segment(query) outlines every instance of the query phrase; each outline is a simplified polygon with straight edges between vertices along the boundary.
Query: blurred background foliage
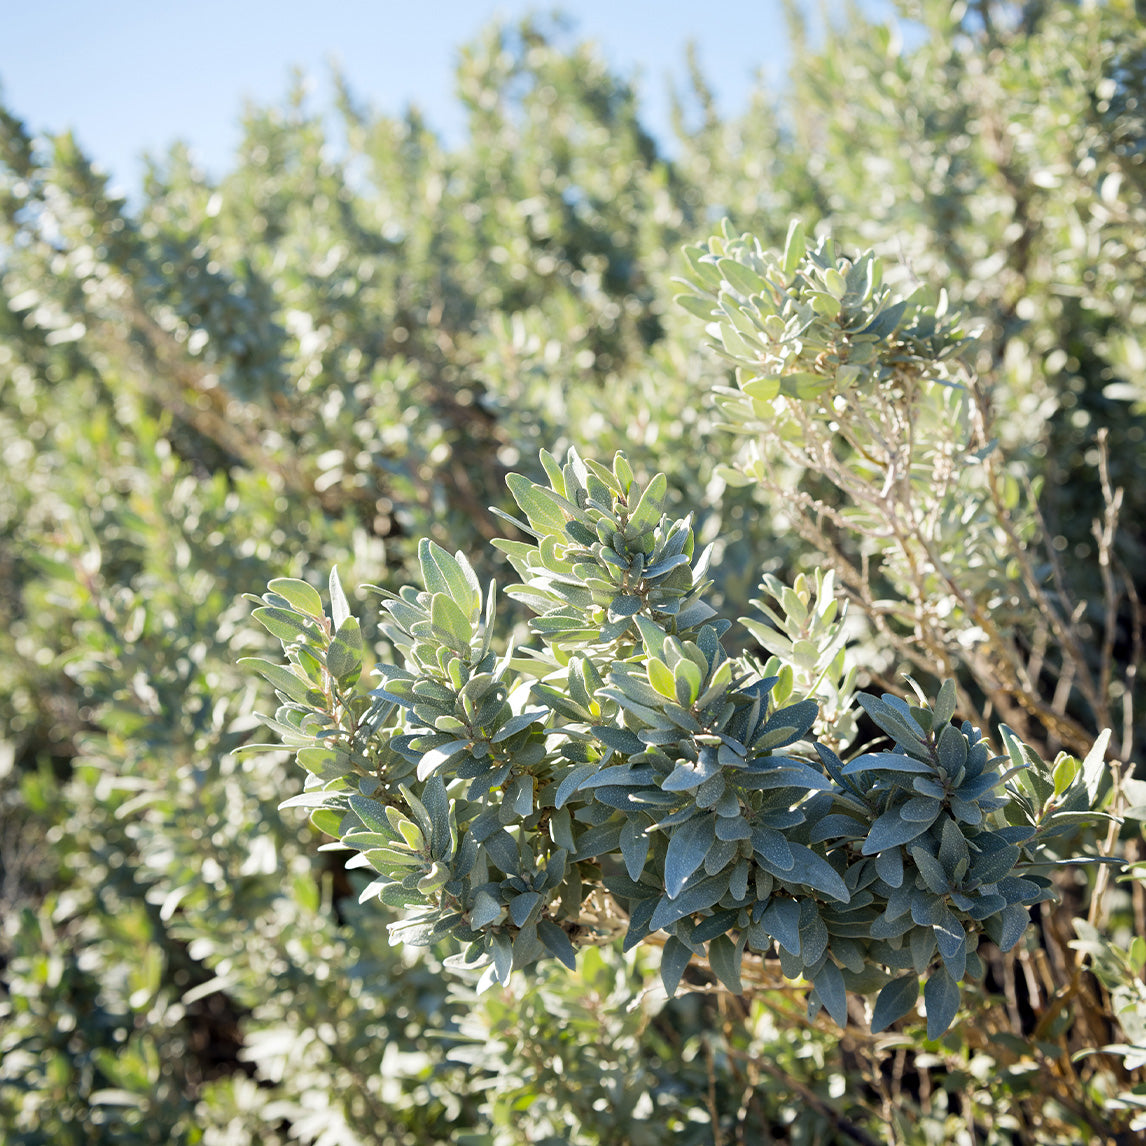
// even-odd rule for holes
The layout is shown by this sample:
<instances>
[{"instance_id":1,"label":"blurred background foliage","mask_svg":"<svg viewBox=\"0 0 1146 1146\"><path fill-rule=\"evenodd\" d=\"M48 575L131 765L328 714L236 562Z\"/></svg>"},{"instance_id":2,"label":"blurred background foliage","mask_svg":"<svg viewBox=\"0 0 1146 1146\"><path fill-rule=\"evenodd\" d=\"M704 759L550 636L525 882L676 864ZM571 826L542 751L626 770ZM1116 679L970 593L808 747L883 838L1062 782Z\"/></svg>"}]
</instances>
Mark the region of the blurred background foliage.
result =
<instances>
[{"instance_id":1,"label":"blurred background foliage","mask_svg":"<svg viewBox=\"0 0 1146 1146\"><path fill-rule=\"evenodd\" d=\"M248 107L233 170L209 180L180 147L153 161L138 196L117 199L73 137L31 138L13 110L0 119L0 1143L337 1143L688 1142L1133 1142L1142 1129L1146 911L1141 881L1121 884L1092 912L1088 875L1066 880L1063 903L991 982L1010 1025L983 1038L973 1008L940 1043L925 1044L917 1019L877 1036L807 1024L798 990L735 998L705 990L668 1002L647 988L650 954L586 951L574 975L555 967L475 999L434 961L388 946L383 912L357 906L353 886L301 819L275 810L300 784L284 753L234 755L271 701L233 659L271 652L241 597L279 575L396 587L411 580L420 536L472 555L483 578L506 574L489 545L510 468L540 479L536 450L626 451L638 473L660 470L718 551L714 567L722 613L743 613L763 573L790 574L808 563L803 544L762 488L727 488L717 470L734 449L709 392L728 378L695 320L671 304L682 244L705 239L720 218L781 246L790 216L830 223L839 243L880 249L906 280L940 288L984 326L980 355L1009 451L1039 485L1046 529L1081 600L1102 598L1092 521L1101 510L1097 433L1108 433L1111 481L1126 492L1116 556L1146 593L1146 31L1131 0L1100 3L900 0L911 47L849 6L814 40L791 4L792 71L782 93L761 88L744 116L722 120L696 67L680 82L674 140L649 137L631 84L547 20L493 27L460 52L456 87L469 115L466 138L448 148L414 110L396 118L361 104L345 79L334 108L309 107L299 81L278 106ZM1115 640L1122 665L1134 662L1129 621ZM894 684L897 666L871 652L872 671ZM1141 858L1138 820L1124 830L1130 860ZM1046 989L1054 973L1075 985L1067 997Z\"/></svg>"}]
</instances>

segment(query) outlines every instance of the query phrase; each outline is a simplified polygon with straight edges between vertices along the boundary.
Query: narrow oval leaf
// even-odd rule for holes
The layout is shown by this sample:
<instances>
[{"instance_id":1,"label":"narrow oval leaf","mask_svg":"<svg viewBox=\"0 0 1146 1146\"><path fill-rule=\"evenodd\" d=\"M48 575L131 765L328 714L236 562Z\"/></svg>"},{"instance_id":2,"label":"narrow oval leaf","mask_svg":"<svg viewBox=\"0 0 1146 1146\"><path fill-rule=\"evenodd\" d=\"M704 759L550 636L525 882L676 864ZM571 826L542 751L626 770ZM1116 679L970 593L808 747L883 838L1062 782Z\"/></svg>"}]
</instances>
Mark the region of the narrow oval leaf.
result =
<instances>
[{"instance_id":1,"label":"narrow oval leaf","mask_svg":"<svg viewBox=\"0 0 1146 1146\"><path fill-rule=\"evenodd\" d=\"M667 493L667 477L663 474L656 474L643 492L637 505L630 516L626 529L626 536L635 539L652 529L660 522Z\"/></svg>"},{"instance_id":2,"label":"narrow oval leaf","mask_svg":"<svg viewBox=\"0 0 1146 1146\"><path fill-rule=\"evenodd\" d=\"M708 954L709 964L717 977L729 991L736 995L743 993L740 974L743 949L726 935L721 935L709 943Z\"/></svg>"},{"instance_id":3,"label":"narrow oval leaf","mask_svg":"<svg viewBox=\"0 0 1146 1146\"><path fill-rule=\"evenodd\" d=\"M951 1025L958 1011L961 996L959 986L944 966L939 966L929 977L924 988L924 999L927 1015L927 1038L933 1040L939 1038Z\"/></svg>"},{"instance_id":4,"label":"narrow oval leaf","mask_svg":"<svg viewBox=\"0 0 1146 1146\"><path fill-rule=\"evenodd\" d=\"M667 894L674 899L679 895L685 882L701 865L715 841L714 817L710 815L698 815L678 827L670 837L665 860L665 885Z\"/></svg>"},{"instance_id":5,"label":"narrow oval leaf","mask_svg":"<svg viewBox=\"0 0 1146 1146\"><path fill-rule=\"evenodd\" d=\"M549 952L557 958L570 970L576 970L576 953L568 934L561 927L551 920L541 918L537 925L537 931L538 937Z\"/></svg>"},{"instance_id":6,"label":"narrow oval leaf","mask_svg":"<svg viewBox=\"0 0 1146 1146\"><path fill-rule=\"evenodd\" d=\"M682 976L692 957L692 951L674 936L670 936L665 943L662 952L660 973L665 990L670 999L674 996Z\"/></svg>"},{"instance_id":7,"label":"narrow oval leaf","mask_svg":"<svg viewBox=\"0 0 1146 1146\"><path fill-rule=\"evenodd\" d=\"M841 1029L847 1025L847 1006L846 989L842 972L838 966L829 958L814 978L813 982L817 995L832 1018Z\"/></svg>"},{"instance_id":8,"label":"narrow oval leaf","mask_svg":"<svg viewBox=\"0 0 1146 1146\"><path fill-rule=\"evenodd\" d=\"M918 822L903 819L898 809L893 808L884 813L874 823L861 849L863 855L871 855L911 841L927 830L927 825Z\"/></svg>"},{"instance_id":9,"label":"narrow oval leaf","mask_svg":"<svg viewBox=\"0 0 1146 1146\"><path fill-rule=\"evenodd\" d=\"M324 616L321 598L317 590L305 581L292 578L277 578L268 582L268 589L287 600L294 608L314 618L320 618Z\"/></svg>"},{"instance_id":10,"label":"narrow oval leaf","mask_svg":"<svg viewBox=\"0 0 1146 1146\"><path fill-rule=\"evenodd\" d=\"M919 981L916 975L912 973L893 980L886 984L877 997L871 1023L871 1030L873 1034L884 1030L911 1011L917 1001L919 993Z\"/></svg>"}]
</instances>

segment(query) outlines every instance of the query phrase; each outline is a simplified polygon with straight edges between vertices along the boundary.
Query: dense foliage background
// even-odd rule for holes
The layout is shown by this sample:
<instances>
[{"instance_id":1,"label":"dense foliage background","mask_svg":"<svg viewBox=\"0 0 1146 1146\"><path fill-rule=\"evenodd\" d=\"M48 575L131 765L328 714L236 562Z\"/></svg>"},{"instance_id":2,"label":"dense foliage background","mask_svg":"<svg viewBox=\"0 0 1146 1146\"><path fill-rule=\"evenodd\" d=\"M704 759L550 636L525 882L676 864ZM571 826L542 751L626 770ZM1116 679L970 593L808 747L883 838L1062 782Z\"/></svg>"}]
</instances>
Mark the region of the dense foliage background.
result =
<instances>
[{"instance_id":1,"label":"dense foliage background","mask_svg":"<svg viewBox=\"0 0 1146 1146\"><path fill-rule=\"evenodd\" d=\"M1042 531L1094 643L1094 673L1112 663L1113 755L1133 764L1143 739L1130 703L1140 651L1146 511L1146 31L1130 1L961 5L922 0L902 3L916 48L853 11L813 45L793 14L793 72L782 96L762 90L743 118L722 121L695 70L680 93L677 138L666 148L642 128L634 93L596 54L538 22L492 29L461 53L457 88L470 116L467 139L447 149L414 112L396 119L362 106L344 83L336 109L311 109L296 90L280 106L248 109L234 170L209 181L179 148L154 163L137 200L116 200L73 138L31 139L13 111L0 111L0 857L0 1142L419 1143L738 1141L1135 1141L1146 1099L1146 895L1141 884L1071 868L1020 951L998 962L946 1037L928 1042L917 1018L878 1035L806 1021L802 991L779 985L734 998L695 968L690 992L669 1003L655 985L656 952L586 948L572 974L556 964L477 997L429 956L389 946L384 909L357 903L357 885L298 813L276 809L301 784L285 753L245 752L272 701L235 656L274 654L242 597L280 576L396 588L415 578L419 537L470 554L483 581L507 574L488 541L505 530L487 507L513 508L503 481L511 469L541 480L539 447L605 459L622 448L639 474L667 473L670 497L716 547L715 598L726 616L745 612L763 573L789 578L813 559L788 500L762 483L726 484L737 447L710 392L729 378L698 320L672 303L682 244L705 240L722 218L781 247L791 217L828 222L842 247L870 248L983 323L978 359L1014 473L1035 483ZM1036 683L1079 730L1098 736L1098 714L1062 683L1065 660L1049 637ZM872 684L899 689L903 657L857 629ZM1129 779L1119 855L1140 859L1142 795ZM1122 488L1121 527L1111 546L1101 536L1104 455L1110 489ZM1035 718L1024 734L1051 758L1065 733ZM1103 578L1116 572L1127 592L1111 619ZM1007 620L1037 646L1038 617Z\"/></svg>"}]
</instances>

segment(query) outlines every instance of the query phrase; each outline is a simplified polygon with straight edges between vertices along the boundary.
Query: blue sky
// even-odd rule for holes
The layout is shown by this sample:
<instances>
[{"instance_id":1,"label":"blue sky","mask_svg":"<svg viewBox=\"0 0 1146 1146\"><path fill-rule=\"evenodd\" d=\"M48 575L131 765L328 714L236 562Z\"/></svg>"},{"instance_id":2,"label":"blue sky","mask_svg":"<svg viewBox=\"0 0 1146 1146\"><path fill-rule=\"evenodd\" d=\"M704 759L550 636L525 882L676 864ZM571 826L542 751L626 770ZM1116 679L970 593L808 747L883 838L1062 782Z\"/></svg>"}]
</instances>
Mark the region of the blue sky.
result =
<instances>
[{"instance_id":1,"label":"blue sky","mask_svg":"<svg viewBox=\"0 0 1146 1146\"><path fill-rule=\"evenodd\" d=\"M339 0L321 5L305 0L199 0L193 3L158 0L44 0L0 0L0 92L8 107L36 131L74 130L85 150L127 191L138 185L143 151L162 153L176 137L190 144L198 161L213 175L225 170L238 139L238 117L245 99L273 103L286 92L291 67L298 64L311 78L320 105L328 93L329 59L337 59L356 93L391 114L415 101L447 139L459 135L463 121L453 94L452 73L456 50L495 16L517 18L531 11L552 11L552 5L474 0ZM781 0L728 0L720 5L641 0L572 0L560 8L573 19L578 36L597 40L613 68L638 79L648 123L656 133L668 131L667 78L683 78L684 45L692 38L723 113L734 114L744 108L757 71L779 83L787 66ZM866 0L867 11L887 12L884 0Z\"/></svg>"}]
</instances>

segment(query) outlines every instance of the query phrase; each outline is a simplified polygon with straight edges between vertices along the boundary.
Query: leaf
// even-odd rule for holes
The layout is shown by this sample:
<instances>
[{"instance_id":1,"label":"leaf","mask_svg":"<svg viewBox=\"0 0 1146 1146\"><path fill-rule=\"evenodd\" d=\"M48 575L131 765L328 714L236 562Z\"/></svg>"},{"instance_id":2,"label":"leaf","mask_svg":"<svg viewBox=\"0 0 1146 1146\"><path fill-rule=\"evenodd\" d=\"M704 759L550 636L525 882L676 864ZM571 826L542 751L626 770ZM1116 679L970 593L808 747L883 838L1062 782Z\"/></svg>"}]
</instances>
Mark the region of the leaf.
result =
<instances>
[{"instance_id":1,"label":"leaf","mask_svg":"<svg viewBox=\"0 0 1146 1146\"><path fill-rule=\"evenodd\" d=\"M785 873L790 872L794 869L796 861L788 841L779 831L762 825L752 829L751 837L754 850L762 855L772 866Z\"/></svg>"},{"instance_id":2,"label":"leaf","mask_svg":"<svg viewBox=\"0 0 1146 1146\"><path fill-rule=\"evenodd\" d=\"M919 823L929 827L937 818L943 806L939 800L926 796L919 796L908 799L899 809L899 814L904 820Z\"/></svg>"},{"instance_id":3,"label":"leaf","mask_svg":"<svg viewBox=\"0 0 1146 1146\"><path fill-rule=\"evenodd\" d=\"M943 683L932 707L933 719L933 727L940 728L947 726L953 718L957 703L957 693L956 684L953 679L947 679Z\"/></svg>"},{"instance_id":4,"label":"leaf","mask_svg":"<svg viewBox=\"0 0 1146 1146\"><path fill-rule=\"evenodd\" d=\"M625 617L630 617L640 612L644 603L639 596L632 594L618 594L610 603L608 609L608 617L610 621Z\"/></svg>"},{"instance_id":5,"label":"leaf","mask_svg":"<svg viewBox=\"0 0 1146 1146\"><path fill-rule=\"evenodd\" d=\"M349 604L343 591L337 570L336 565L331 568L328 580L328 587L331 600L332 618L335 630L340 630L350 616Z\"/></svg>"},{"instance_id":6,"label":"leaf","mask_svg":"<svg viewBox=\"0 0 1146 1146\"><path fill-rule=\"evenodd\" d=\"M1001 925L997 945L1003 953L1009 952L1019 941L1025 932L1030 922L1029 911L1019 904L1011 904L1000 912L998 917Z\"/></svg>"},{"instance_id":7,"label":"leaf","mask_svg":"<svg viewBox=\"0 0 1146 1146\"><path fill-rule=\"evenodd\" d=\"M685 309L697 317L706 321L710 320L714 312L714 305L711 300L688 294L679 294L675 296L675 301Z\"/></svg>"},{"instance_id":8,"label":"leaf","mask_svg":"<svg viewBox=\"0 0 1146 1146\"><path fill-rule=\"evenodd\" d=\"M481 605L481 592L479 582L469 562L460 551L453 555L427 539L421 539L418 549L419 561L426 589L432 593L444 593L454 601L468 618L475 618Z\"/></svg>"},{"instance_id":9,"label":"leaf","mask_svg":"<svg viewBox=\"0 0 1146 1146\"><path fill-rule=\"evenodd\" d=\"M725 872L721 874L701 880L686 887L675 900L665 896L658 902L651 920L650 929L655 930L667 928L687 915L710 908L728 891L729 877Z\"/></svg>"},{"instance_id":10,"label":"leaf","mask_svg":"<svg viewBox=\"0 0 1146 1146\"><path fill-rule=\"evenodd\" d=\"M674 669L674 683L676 700L683 706L687 707L692 705L696 700L699 694L703 679L701 669L690 659L681 657Z\"/></svg>"},{"instance_id":11,"label":"leaf","mask_svg":"<svg viewBox=\"0 0 1146 1146\"><path fill-rule=\"evenodd\" d=\"M483 889L479 889L476 893L470 915L470 925L476 931L480 931L501 916L502 906L490 893Z\"/></svg>"},{"instance_id":12,"label":"leaf","mask_svg":"<svg viewBox=\"0 0 1146 1146\"><path fill-rule=\"evenodd\" d=\"M708 949L708 958L710 966L717 977L732 994L739 995L744 993L740 975L743 947L735 943L726 935L722 935L710 942Z\"/></svg>"},{"instance_id":13,"label":"leaf","mask_svg":"<svg viewBox=\"0 0 1146 1146\"><path fill-rule=\"evenodd\" d=\"M252 611L252 616L256 619L274 636L286 645L295 643L302 638L315 639L319 633L315 622L291 610L274 607L261 607Z\"/></svg>"},{"instance_id":14,"label":"leaf","mask_svg":"<svg viewBox=\"0 0 1146 1146\"><path fill-rule=\"evenodd\" d=\"M537 925L537 935L548 951L552 954L571 970L576 970L576 953L570 938L563 928L551 920L547 919L540 919Z\"/></svg>"},{"instance_id":15,"label":"leaf","mask_svg":"<svg viewBox=\"0 0 1146 1146\"><path fill-rule=\"evenodd\" d=\"M591 732L607 746L623 754L630 755L644 752L647 746L635 733L627 729L615 726L594 725Z\"/></svg>"},{"instance_id":16,"label":"leaf","mask_svg":"<svg viewBox=\"0 0 1146 1146\"><path fill-rule=\"evenodd\" d=\"M535 891L528 891L514 896L508 903L509 912L514 924L520 928L525 926L531 914L541 901L541 895Z\"/></svg>"},{"instance_id":17,"label":"leaf","mask_svg":"<svg viewBox=\"0 0 1146 1146\"><path fill-rule=\"evenodd\" d=\"M248 657L239 659L238 664L251 666L279 692L289 700L299 703L304 703L311 686L299 677L286 666L272 663L261 658Z\"/></svg>"},{"instance_id":18,"label":"leaf","mask_svg":"<svg viewBox=\"0 0 1146 1146\"><path fill-rule=\"evenodd\" d=\"M511 717L497 732L491 739L491 743L499 743L520 732L536 723L542 723L548 716L548 709L532 709Z\"/></svg>"},{"instance_id":19,"label":"leaf","mask_svg":"<svg viewBox=\"0 0 1146 1146\"><path fill-rule=\"evenodd\" d=\"M637 505L629 517L625 532L628 538L636 539L657 526L660 521L667 492L667 477L659 472L649 483L643 492Z\"/></svg>"},{"instance_id":20,"label":"leaf","mask_svg":"<svg viewBox=\"0 0 1146 1146\"><path fill-rule=\"evenodd\" d=\"M881 852L876 856L875 865L878 876L887 884L893 888L898 888L903 885L904 873L902 851L897 847L887 849Z\"/></svg>"},{"instance_id":21,"label":"leaf","mask_svg":"<svg viewBox=\"0 0 1146 1146\"><path fill-rule=\"evenodd\" d=\"M473 634L473 626L467 616L452 598L443 593L435 593L431 599L431 619L434 635L456 651L468 654Z\"/></svg>"},{"instance_id":22,"label":"leaf","mask_svg":"<svg viewBox=\"0 0 1146 1146\"><path fill-rule=\"evenodd\" d=\"M682 824L674 831L669 841L665 861L665 882L666 892L673 900L680 894L685 882L701 865L715 841L714 818L711 814L696 816Z\"/></svg>"},{"instance_id":23,"label":"leaf","mask_svg":"<svg viewBox=\"0 0 1146 1146\"><path fill-rule=\"evenodd\" d=\"M911 1011L917 1001L919 993L919 981L917 976L913 973L892 980L883 987L876 1000L871 1025L871 1032L875 1034L886 1029Z\"/></svg>"},{"instance_id":24,"label":"leaf","mask_svg":"<svg viewBox=\"0 0 1146 1146\"><path fill-rule=\"evenodd\" d=\"M429 816L431 827L431 853L434 859L441 859L449 853L452 843L452 836L450 824L450 806L444 783L439 775L434 775L426 784L420 796Z\"/></svg>"},{"instance_id":25,"label":"leaf","mask_svg":"<svg viewBox=\"0 0 1146 1146\"><path fill-rule=\"evenodd\" d=\"M506 484L515 500L530 522L534 526L543 534L553 534L559 537L564 536L564 527L568 518L555 501L545 495L544 489L520 474L512 473L506 477Z\"/></svg>"},{"instance_id":26,"label":"leaf","mask_svg":"<svg viewBox=\"0 0 1146 1146\"><path fill-rule=\"evenodd\" d=\"M793 955L799 956L800 951L800 935L799 931L800 911L799 905L793 899L774 899L762 914L760 922L769 935Z\"/></svg>"},{"instance_id":27,"label":"leaf","mask_svg":"<svg viewBox=\"0 0 1146 1146\"><path fill-rule=\"evenodd\" d=\"M954 775L966 765L968 752L968 743L964 734L952 724L948 724L943 727L937 743L936 752L940 765L946 770L949 775Z\"/></svg>"},{"instance_id":28,"label":"leaf","mask_svg":"<svg viewBox=\"0 0 1146 1146\"><path fill-rule=\"evenodd\" d=\"M804 884L844 903L850 902L850 893L841 876L827 860L803 845L790 842L789 845L795 861L792 870L783 876L785 881Z\"/></svg>"},{"instance_id":29,"label":"leaf","mask_svg":"<svg viewBox=\"0 0 1146 1146\"><path fill-rule=\"evenodd\" d=\"M318 592L307 582L292 578L276 578L269 582L268 589L287 600L295 609L317 619L324 616L321 598Z\"/></svg>"},{"instance_id":30,"label":"leaf","mask_svg":"<svg viewBox=\"0 0 1146 1146\"><path fill-rule=\"evenodd\" d=\"M927 830L927 825L914 821L904 820L900 815L899 810L893 808L881 815L873 824L861 850L863 855L871 855L908 842L916 838Z\"/></svg>"},{"instance_id":31,"label":"leaf","mask_svg":"<svg viewBox=\"0 0 1146 1146\"><path fill-rule=\"evenodd\" d=\"M650 843L649 837L639 824L634 821L627 821L620 831L620 847L627 872L632 880L638 881L644 868Z\"/></svg>"},{"instance_id":32,"label":"leaf","mask_svg":"<svg viewBox=\"0 0 1146 1146\"><path fill-rule=\"evenodd\" d=\"M1082 763L1082 774L1089 804L1093 806L1097 799L1102 780L1107 770L1105 764L1105 754L1111 735L1111 729L1104 729L1099 735Z\"/></svg>"},{"instance_id":33,"label":"leaf","mask_svg":"<svg viewBox=\"0 0 1146 1146\"><path fill-rule=\"evenodd\" d=\"M508 984L512 969L513 957L513 951L510 939L504 933L498 932L493 935L491 952L495 975L498 981L503 985Z\"/></svg>"},{"instance_id":34,"label":"leaf","mask_svg":"<svg viewBox=\"0 0 1146 1146\"><path fill-rule=\"evenodd\" d=\"M692 957L692 951L675 936L670 936L666 941L662 950L660 973L665 990L669 998L674 997L681 978Z\"/></svg>"},{"instance_id":35,"label":"leaf","mask_svg":"<svg viewBox=\"0 0 1146 1146\"><path fill-rule=\"evenodd\" d=\"M927 1014L927 1038L933 1040L938 1039L952 1024L959 1008L961 996L959 986L944 966L938 966L927 979L924 989L924 1001Z\"/></svg>"},{"instance_id":36,"label":"leaf","mask_svg":"<svg viewBox=\"0 0 1146 1146\"><path fill-rule=\"evenodd\" d=\"M362 637L358 621L351 616L344 619L326 653L326 668L339 684L347 686L356 682L362 663Z\"/></svg>"},{"instance_id":37,"label":"leaf","mask_svg":"<svg viewBox=\"0 0 1146 1146\"><path fill-rule=\"evenodd\" d=\"M960 948L966 944L966 933L962 924L954 914L944 906L935 915L933 926L937 942L941 955L946 959L958 957Z\"/></svg>"},{"instance_id":38,"label":"leaf","mask_svg":"<svg viewBox=\"0 0 1146 1146\"><path fill-rule=\"evenodd\" d=\"M724 279L732 289L745 296L749 296L760 293L767 289L767 283L765 279L742 263L732 258L722 258L717 261L717 266Z\"/></svg>"},{"instance_id":39,"label":"leaf","mask_svg":"<svg viewBox=\"0 0 1146 1146\"><path fill-rule=\"evenodd\" d=\"M829 958L813 979L813 984L820 1000L832 1018L841 1029L846 1027L848 1018L846 990L843 975L839 967Z\"/></svg>"},{"instance_id":40,"label":"leaf","mask_svg":"<svg viewBox=\"0 0 1146 1146\"><path fill-rule=\"evenodd\" d=\"M421 781L426 779L456 756L469 749L470 741L462 739L454 739L427 751L423 754L417 765L417 777Z\"/></svg>"},{"instance_id":41,"label":"leaf","mask_svg":"<svg viewBox=\"0 0 1146 1146\"><path fill-rule=\"evenodd\" d=\"M960 883L970 861L970 852L965 837L953 820L946 818L942 827L939 859L950 882L956 884ZM958 870L962 865L963 871Z\"/></svg>"},{"instance_id":42,"label":"leaf","mask_svg":"<svg viewBox=\"0 0 1146 1146\"><path fill-rule=\"evenodd\" d=\"M860 772L869 772L878 770L900 772L929 774L933 771L930 765L903 754L891 752L864 753L847 764L842 771L843 775L853 775Z\"/></svg>"},{"instance_id":43,"label":"leaf","mask_svg":"<svg viewBox=\"0 0 1146 1146\"><path fill-rule=\"evenodd\" d=\"M395 830L386 814L385 806L374 800L353 792L349 797L350 806L368 831L376 832L383 835L392 840L396 839Z\"/></svg>"},{"instance_id":44,"label":"leaf","mask_svg":"<svg viewBox=\"0 0 1146 1146\"><path fill-rule=\"evenodd\" d=\"M592 776L598 771L600 766L595 763L576 766L562 780L558 787L554 800L555 809L561 809L572 795L577 791L583 782Z\"/></svg>"},{"instance_id":45,"label":"leaf","mask_svg":"<svg viewBox=\"0 0 1146 1146\"><path fill-rule=\"evenodd\" d=\"M795 272L806 253L806 233L804 225L800 219L792 219L789 225L785 243L783 258L783 271L790 276Z\"/></svg>"},{"instance_id":46,"label":"leaf","mask_svg":"<svg viewBox=\"0 0 1146 1146\"><path fill-rule=\"evenodd\" d=\"M938 895L946 895L950 889L948 877L941 863L932 855L922 847L916 846L909 849L911 855L920 874L929 890Z\"/></svg>"},{"instance_id":47,"label":"leaf","mask_svg":"<svg viewBox=\"0 0 1146 1146\"><path fill-rule=\"evenodd\" d=\"M936 939L934 930L930 928L915 926L908 935L913 967L916 973L921 975L926 971L936 947Z\"/></svg>"}]
</instances>

